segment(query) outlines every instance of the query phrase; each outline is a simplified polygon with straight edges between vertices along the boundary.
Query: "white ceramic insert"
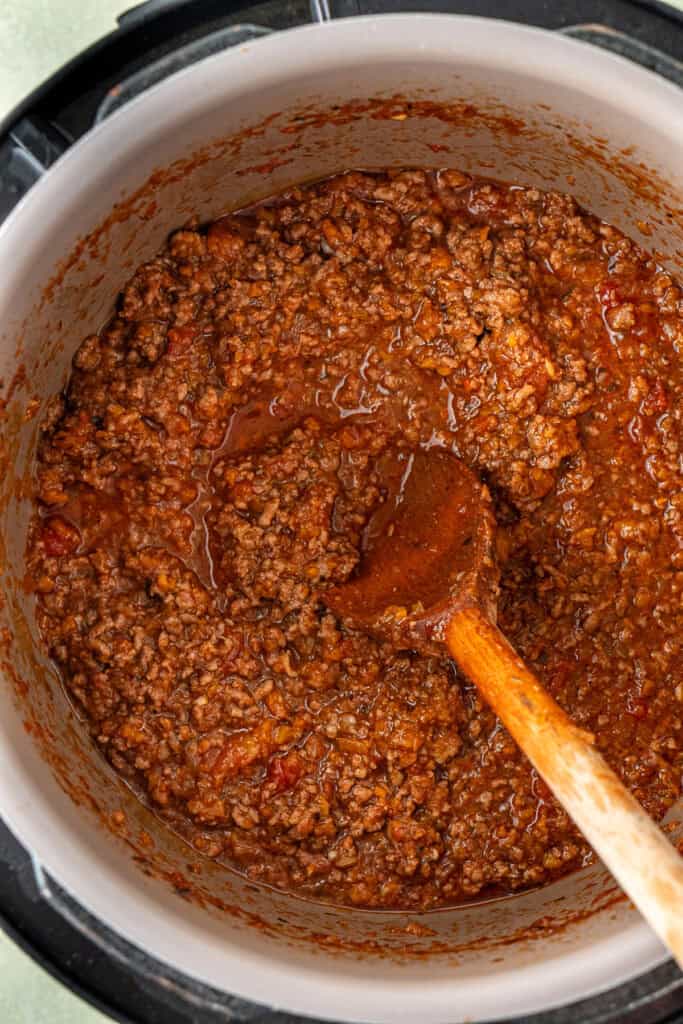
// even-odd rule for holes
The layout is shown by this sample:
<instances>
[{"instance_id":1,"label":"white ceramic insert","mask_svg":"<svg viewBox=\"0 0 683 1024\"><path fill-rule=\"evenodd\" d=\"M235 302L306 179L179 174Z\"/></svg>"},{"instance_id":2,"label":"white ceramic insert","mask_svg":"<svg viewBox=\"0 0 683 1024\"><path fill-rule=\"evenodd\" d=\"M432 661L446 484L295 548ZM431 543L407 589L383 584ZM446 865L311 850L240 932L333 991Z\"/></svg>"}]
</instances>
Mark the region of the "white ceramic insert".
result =
<instances>
[{"instance_id":1,"label":"white ceramic insert","mask_svg":"<svg viewBox=\"0 0 683 1024\"><path fill-rule=\"evenodd\" d=\"M208 59L159 85L96 128L51 169L0 228L0 374L8 400L1 441L0 555L7 648L0 691L0 814L67 890L110 927L162 960L221 989L301 1013L351 1021L460 1022L512 1016L579 999L641 973L665 959L664 950L626 902L614 902L609 880L597 866L538 892L500 902L419 916L338 911L262 890L207 862L194 882L205 893L204 905L178 898L167 878L148 878L131 856L130 841L160 873L188 876L189 849L163 833L91 748L36 645L31 602L20 585L29 509L24 487L46 398L61 388L79 340L102 325L125 278L192 212L205 220L297 183L350 167L452 166L505 179L572 191L583 204L668 256L679 273L683 263L683 95L673 85L617 57L550 33L477 18L410 15L356 19L280 33ZM418 105L385 107L367 101L399 95ZM544 917L566 925L552 932L537 923ZM111 830L112 812L122 809L126 823ZM98 232L115 205L125 200L114 217ZM35 397L34 418L23 415Z\"/></svg>"}]
</instances>

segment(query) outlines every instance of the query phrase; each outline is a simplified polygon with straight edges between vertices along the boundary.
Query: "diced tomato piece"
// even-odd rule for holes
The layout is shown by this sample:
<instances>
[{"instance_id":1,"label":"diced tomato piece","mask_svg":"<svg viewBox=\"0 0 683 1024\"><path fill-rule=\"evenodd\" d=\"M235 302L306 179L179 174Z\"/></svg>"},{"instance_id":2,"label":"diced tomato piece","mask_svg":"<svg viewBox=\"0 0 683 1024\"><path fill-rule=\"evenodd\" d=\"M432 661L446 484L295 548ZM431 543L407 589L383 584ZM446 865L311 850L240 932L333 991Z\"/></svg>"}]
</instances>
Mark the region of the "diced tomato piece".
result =
<instances>
[{"instance_id":1,"label":"diced tomato piece","mask_svg":"<svg viewBox=\"0 0 683 1024\"><path fill-rule=\"evenodd\" d=\"M180 355L189 349L195 340L197 333L197 328L193 326L182 326L169 329L167 336L166 354L172 356Z\"/></svg>"},{"instance_id":2,"label":"diced tomato piece","mask_svg":"<svg viewBox=\"0 0 683 1024\"><path fill-rule=\"evenodd\" d=\"M641 404L641 410L644 415L658 415L665 411L668 407L669 403L667 391L661 380L658 377L652 384L647 395L643 400Z\"/></svg>"},{"instance_id":3,"label":"diced tomato piece","mask_svg":"<svg viewBox=\"0 0 683 1024\"><path fill-rule=\"evenodd\" d=\"M624 300L624 298L618 284L614 281L608 279L602 282L598 287L598 297L603 308L608 309L621 304Z\"/></svg>"},{"instance_id":4,"label":"diced tomato piece","mask_svg":"<svg viewBox=\"0 0 683 1024\"><path fill-rule=\"evenodd\" d=\"M50 557L59 557L73 553L79 547L81 538L78 529L60 516L52 516L43 525L41 538L46 554Z\"/></svg>"},{"instance_id":5,"label":"diced tomato piece","mask_svg":"<svg viewBox=\"0 0 683 1024\"><path fill-rule=\"evenodd\" d=\"M277 793L293 788L304 773L304 764L302 758L295 750L282 757L276 757L271 760L268 772L269 781L275 784Z\"/></svg>"},{"instance_id":6,"label":"diced tomato piece","mask_svg":"<svg viewBox=\"0 0 683 1024\"><path fill-rule=\"evenodd\" d=\"M641 720L647 717L650 703L642 698L629 697L627 701L626 708L627 712L635 718Z\"/></svg>"}]
</instances>

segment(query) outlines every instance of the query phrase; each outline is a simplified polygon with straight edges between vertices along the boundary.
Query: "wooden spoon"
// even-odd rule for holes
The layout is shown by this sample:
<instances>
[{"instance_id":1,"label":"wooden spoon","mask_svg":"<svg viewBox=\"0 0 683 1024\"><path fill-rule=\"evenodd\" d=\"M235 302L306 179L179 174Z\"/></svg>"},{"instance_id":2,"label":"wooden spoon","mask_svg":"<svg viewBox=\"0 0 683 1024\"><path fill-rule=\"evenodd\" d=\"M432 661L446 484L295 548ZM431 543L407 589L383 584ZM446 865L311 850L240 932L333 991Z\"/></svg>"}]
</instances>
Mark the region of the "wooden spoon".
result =
<instances>
[{"instance_id":1,"label":"wooden spoon","mask_svg":"<svg viewBox=\"0 0 683 1024\"><path fill-rule=\"evenodd\" d=\"M370 522L360 571L349 582L325 592L324 601L335 614L353 626L390 639L397 647L442 654L444 644L464 674L471 679L631 899L683 968L683 860L596 750L592 735L576 727L519 657L495 624L498 578L494 555L495 522L488 490L464 464L446 452L435 450L410 455L400 491L383 505Z\"/></svg>"}]
</instances>

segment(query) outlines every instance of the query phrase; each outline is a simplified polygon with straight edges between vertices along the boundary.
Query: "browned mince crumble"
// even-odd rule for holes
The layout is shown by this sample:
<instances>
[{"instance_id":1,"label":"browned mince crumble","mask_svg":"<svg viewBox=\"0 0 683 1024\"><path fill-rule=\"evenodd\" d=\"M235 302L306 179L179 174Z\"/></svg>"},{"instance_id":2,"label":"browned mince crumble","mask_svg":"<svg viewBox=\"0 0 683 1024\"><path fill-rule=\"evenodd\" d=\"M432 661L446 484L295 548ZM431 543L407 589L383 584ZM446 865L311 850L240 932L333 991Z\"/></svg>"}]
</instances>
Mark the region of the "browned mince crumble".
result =
<instances>
[{"instance_id":1,"label":"browned mince crumble","mask_svg":"<svg viewBox=\"0 0 683 1024\"><path fill-rule=\"evenodd\" d=\"M497 511L502 582L499 624L575 722L594 733L600 750L651 815L660 820L680 795L683 760L682 577L683 560L680 392L683 302L682 288L633 242L562 194L474 179L453 170L347 173L205 226L181 229L126 284L111 323L81 343L67 390L53 401L40 445L36 513L28 548L41 635L94 739L116 770L200 853L231 863L252 879L317 898L366 907L431 908L548 882L588 862L591 850L493 714L449 660L401 652L339 623L320 601L325 589L350 577L358 563L364 525L385 494L386 461L423 444L451 449L488 482Z\"/></svg>"}]
</instances>

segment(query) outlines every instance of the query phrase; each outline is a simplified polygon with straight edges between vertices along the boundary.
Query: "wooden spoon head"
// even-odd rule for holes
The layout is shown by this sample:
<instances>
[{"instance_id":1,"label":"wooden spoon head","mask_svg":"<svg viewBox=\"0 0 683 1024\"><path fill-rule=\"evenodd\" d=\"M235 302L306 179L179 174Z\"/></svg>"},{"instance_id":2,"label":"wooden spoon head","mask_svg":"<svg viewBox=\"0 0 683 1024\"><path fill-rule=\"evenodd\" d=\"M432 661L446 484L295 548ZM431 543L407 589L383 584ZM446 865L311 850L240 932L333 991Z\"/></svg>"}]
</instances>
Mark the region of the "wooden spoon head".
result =
<instances>
[{"instance_id":1,"label":"wooden spoon head","mask_svg":"<svg viewBox=\"0 0 683 1024\"><path fill-rule=\"evenodd\" d=\"M460 460L446 452L434 449L413 453L406 462L400 488L373 515L366 530L363 556L358 572L351 580L326 592L323 598L329 609L352 626L386 638L399 647L441 654L446 623L459 608L475 606L481 608L485 615L495 621L498 586L498 574L493 554L495 523L488 489Z\"/></svg>"}]
</instances>

